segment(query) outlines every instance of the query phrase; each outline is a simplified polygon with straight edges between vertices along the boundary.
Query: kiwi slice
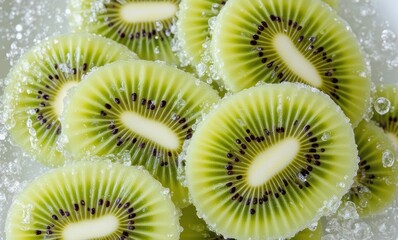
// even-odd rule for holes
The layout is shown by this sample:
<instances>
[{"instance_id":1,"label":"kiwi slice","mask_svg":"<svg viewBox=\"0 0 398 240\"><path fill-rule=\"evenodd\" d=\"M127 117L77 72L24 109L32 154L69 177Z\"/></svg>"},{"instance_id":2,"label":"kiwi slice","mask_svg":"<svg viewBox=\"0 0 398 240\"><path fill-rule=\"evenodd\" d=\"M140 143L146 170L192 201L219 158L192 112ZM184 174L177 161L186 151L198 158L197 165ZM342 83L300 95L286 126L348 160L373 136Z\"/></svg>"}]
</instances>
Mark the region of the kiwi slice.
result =
<instances>
[{"instance_id":1,"label":"kiwi slice","mask_svg":"<svg viewBox=\"0 0 398 240\"><path fill-rule=\"evenodd\" d=\"M69 142L67 148L72 155L79 159L87 155L109 155L107 154L129 156L128 161L135 165L142 165L160 181L171 190L173 199L180 208L188 205L187 189L181 185L177 178L177 165L184 141L192 137L196 120L214 103L219 100L217 93L209 86L196 79L189 74L165 64L140 60L136 61L120 61L97 70L87 77L75 90L64 112L63 124L66 126L64 130Z\"/></svg>"},{"instance_id":2,"label":"kiwi slice","mask_svg":"<svg viewBox=\"0 0 398 240\"><path fill-rule=\"evenodd\" d=\"M374 110L372 119L378 123L380 127L382 127L392 143L397 153L398 151L398 84L384 84L382 85L376 86L376 90L374 98L373 107Z\"/></svg>"},{"instance_id":3,"label":"kiwi slice","mask_svg":"<svg viewBox=\"0 0 398 240\"><path fill-rule=\"evenodd\" d=\"M328 206L339 201L348 190L352 183L358 167L357 152L353 131L346 117L341 110L328 96L313 88L298 83L284 83L282 84L269 84L248 89L222 101L217 109L213 110L198 127L187 149L186 166L186 179L192 200L200 215L211 227L224 236L240 239L263 239L288 238L317 220L329 211Z\"/></svg>"},{"instance_id":4,"label":"kiwi slice","mask_svg":"<svg viewBox=\"0 0 398 240\"><path fill-rule=\"evenodd\" d=\"M278 83L285 81L305 83L321 90L330 96L341 108L355 126L359 123L369 104L370 92L370 82L369 71L357 40L344 21L329 7L319 0L287 0L283 1L273 0L247 1L239 0L229 0L220 13L215 23L211 49L215 66L228 89L234 92L253 86L259 82Z\"/></svg>"},{"instance_id":5,"label":"kiwi slice","mask_svg":"<svg viewBox=\"0 0 398 240\"><path fill-rule=\"evenodd\" d=\"M358 150L360 159L358 172L354 180L354 183L349 192L346 196L346 200L356 203L358 215L367 216L376 213L391 204L397 193L397 182L398 178L397 167L395 161L394 147L382 129L378 127L372 122L362 121L354 130L356 142L358 146Z\"/></svg>"},{"instance_id":6,"label":"kiwi slice","mask_svg":"<svg viewBox=\"0 0 398 240\"><path fill-rule=\"evenodd\" d=\"M45 165L58 165L64 163L64 157L57 145L62 129L59 119L64 107L63 100L69 89L78 84L84 75L93 68L118 60L136 59L136 55L125 47L111 40L90 34L85 33L81 34L70 34L54 37L40 43L27 52L12 69L8 77L9 83L5 91L5 115L8 127L14 142Z\"/></svg>"},{"instance_id":7,"label":"kiwi slice","mask_svg":"<svg viewBox=\"0 0 398 240\"><path fill-rule=\"evenodd\" d=\"M167 190L146 171L135 167L101 161L102 162L81 162L53 170L38 178L19 194L11 206L7 219L6 228L7 239L11 240L16 239L71 239L75 240L82 239L178 239L179 233L178 212L172 202Z\"/></svg>"},{"instance_id":8,"label":"kiwi slice","mask_svg":"<svg viewBox=\"0 0 398 240\"><path fill-rule=\"evenodd\" d=\"M141 59L152 60L161 60L171 64L179 65L179 60L173 49L173 40L176 17L180 1L178 0L95 0L70 0L71 18L71 26L76 31L86 31L104 36L112 39L126 46L137 54Z\"/></svg>"},{"instance_id":9,"label":"kiwi slice","mask_svg":"<svg viewBox=\"0 0 398 240\"><path fill-rule=\"evenodd\" d=\"M215 20L220 11L229 0L203 0L199 1L195 0L181 0L178 16L177 27L177 34L180 45L183 51L184 60L188 60L195 67L200 76L206 74L215 78L217 76L212 76L211 65L211 60L210 53L206 52L209 47L209 41L211 38L211 31ZM336 8L338 4L338 0L323 0L334 8Z\"/></svg>"}]
</instances>

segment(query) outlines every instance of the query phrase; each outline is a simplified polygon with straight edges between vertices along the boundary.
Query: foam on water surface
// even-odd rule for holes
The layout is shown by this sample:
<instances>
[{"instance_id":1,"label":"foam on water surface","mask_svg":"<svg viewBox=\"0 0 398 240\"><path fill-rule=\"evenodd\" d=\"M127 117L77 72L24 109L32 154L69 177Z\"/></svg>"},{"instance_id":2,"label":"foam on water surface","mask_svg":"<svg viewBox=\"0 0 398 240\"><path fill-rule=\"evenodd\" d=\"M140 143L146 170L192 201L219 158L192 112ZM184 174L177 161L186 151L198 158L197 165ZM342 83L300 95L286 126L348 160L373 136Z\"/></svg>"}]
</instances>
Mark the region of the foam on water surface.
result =
<instances>
[{"instance_id":1,"label":"foam on water surface","mask_svg":"<svg viewBox=\"0 0 398 240\"><path fill-rule=\"evenodd\" d=\"M0 94L7 81L6 76L11 66L15 65L20 56L31 47L47 37L68 32L68 18L70 13L66 7L68 0L44 0L40 1L34 0L0 0L0 60ZM398 81L398 23L393 11L397 4L392 4L391 10L387 4L381 5L388 0L346 0L341 2L339 13L351 26L367 56L367 60L372 71L372 79L375 84L379 84ZM321 220L324 222L324 233L323 240L342 239L376 239L380 240L398 238L398 201L377 215L370 218L360 219L352 202L345 202L339 206L339 201L332 200L325 204L325 211L333 214ZM7 212L14 196L20 192L31 180L49 170L24 154L16 147L11 144L4 122L3 109L3 104L1 104L0 125L0 207L0 240L5 240L4 227ZM382 112L386 110L388 103L377 99L372 102L371 107ZM197 65L198 71L204 75L206 70L205 66L210 58L210 53L206 53L203 57L204 61L203 65ZM386 152L384 161L386 168L395 163L395 157ZM210 66L211 77L208 82L220 80ZM219 11L219 6L214 6L214 12ZM178 41L173 48L178 49ZM325 133L324 138L328 139L328 133ZM161 30L164 26L156 26ZM130 160L126 159L127 166ZM185 157L185 152L180 155ZM210 26L214 19L209 22ZM26 219L30 219L27 214ZM172 32L176 31L173 27Z\"/></svg>"}]
</instances>

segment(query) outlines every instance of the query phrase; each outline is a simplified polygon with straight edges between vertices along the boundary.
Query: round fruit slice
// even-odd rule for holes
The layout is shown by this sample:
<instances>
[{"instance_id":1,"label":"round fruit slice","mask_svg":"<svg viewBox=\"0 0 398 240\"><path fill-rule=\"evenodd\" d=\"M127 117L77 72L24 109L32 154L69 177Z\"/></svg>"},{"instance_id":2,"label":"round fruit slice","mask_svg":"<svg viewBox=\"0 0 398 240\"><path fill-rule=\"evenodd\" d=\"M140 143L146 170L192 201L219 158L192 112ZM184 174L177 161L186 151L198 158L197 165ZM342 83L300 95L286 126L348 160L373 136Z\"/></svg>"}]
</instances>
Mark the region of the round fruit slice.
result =
<instances>
[{"instance_id":1,"label":"round fruit slice","mask_svg":"<svg viewBox=\"0 0 398 240\"><path fill-rule=\"evenodd\" d=\"M102 162L83 162L53 170L37 179L26 188L14 201L9 212L6 225L7 240L54 239L76 240L91 239L178 239L179 233L178 213L165 189L144 170L117 164L113 165L104 161Z\"/></svg>"},{"instance_id":2,"label":"round fruit slice","mask_svg":"<svg viewBox=\"0 0 398 240\"><path fill-rule=\"evenodd\" d=\"M59 119L64 107L63 100L69 89L78 84L84 75L93 68L118 60L136 59L136 55L123 46L111 40L85 33L86 34L70 34L54 37L37 45L22 57L17 64L11 71L8 77L9 83L5 91L5 111L8 127L14 142L45 165L58 165L64 163L64 157L57 146L57 142L62 129Z\"/></svg>"},{"instance_id":3,"label":"round fruit slice","mask_svg":"<svg viewBox=\"0 0 398 240\"><path fill-rule=\"evenodd\" d=\"M203 0L199 1L195 0L181 0L180 8L178 13L177 30L179 42L181 47L184 52L183 56L190 61L191 64L196 67L199 76L206 74L209 76L213 75L211 68L211 59L209 51L206 50L209 49L211 35L211 31L214 26L215 20L219 12L228 1L229 0ZM338 5L339 0L324 0L335 9Z\"/></svg>"},{"instance_id":4,"label":"round fruit slice","mask_svg":"<svg viewBox=\"0 0 398 240\"><path fill-rule=\"evenodd\" d=\"M177 167L179 155L182 151L184 140L192 138L193 132L193 127L196 121L211 105L219 100L217 93L209 86L196 79L189 74L168 65L146 61L138 60L136 61L120 61L97 70L87 77L84 82L77 87L70 99L64 115L65 133L69 141L68 148L72 155L78 158L88 155L126 155L131 157L131 163L135 165L142 165L167 187L171 189L173 199L178 206L183 207L189 204L186 190L177 179Z\"/></svg>"},{"instance_id":5,"label":"round fruit slice","mask_svg":"<svg viewBox=\"0 0 398 240\"><path fill-rule=\"evenodd\" d=\"M178 57L173 51L174 24L176 20L176 15L179 5L180 0L86 0L70 0L71 16L71 27L77 31L86 31L107 37L127 46L128 48L137 53L141 59L152 60L161 60L171 64L179 64Z\"/></svg>"},{"instance_id":6,"label":"round fruit slice","mask_svg":"<svg viewBox=\"0 0 398 240\"><path fill-rule=\"evenodd\" d=\"M224 236L240 239L263 239L286 238L305 228L330 210L327 206L340 200L350 187L357 170L357 152L353 132L348 120L337 105L326 95L314 89L300 84L285 83L251 88L224 100L217 109L213 110L198 127L188 147L186 162L186 176L189 190L194 204L200 214L211 227Z\"/></svg>"},{"instance_id":7,"label":"round fruit slice","mask_svg":"<svg viewBox=\"0 0 398 240\"><path fill-rule=\"evenodd\" d=\"M346 197L346 199L355 203L359 214L366 216L377 212L383 209L392 203L397 193L398 174L397 165L395 161L394 147L382 129L378 127L372 122L362 121L354 130L357 145L360 159L358 172L354 180L354 183Z\"/></svg>"},{"instance_id":8,"label":"round fruit slice","mask_svg":"<svg viewBox=\"0 0 398 240\"><path fill-rule=\"evenodd\" d=\"M321 90L330 96L342 109L346 115L350 118L353 125L357 125L368 108L370 96L370 78L364 56L354 35L340 17L334 11L319 0L288 0L284 1L272 0L249 1L239 0L229 0L217 18L212 39L212 51L215 65L227 88L234 92L253 86L259 82L278 83L285 81L305 83Z\"/></svg>"},{"instance_id":9,"label":"round fruit slice","mask_svg":"<svg viewBox=\"0 0 398 240\"><path fill-rule=\"evenodd\" d=\"M398 86L395 84L384 84L386 85L377 86L373 105L374 109L373 114L373 120L377 122L384 130L388 137L392 143L397 153L398 153Z\"/></svg>"}]
</instances>

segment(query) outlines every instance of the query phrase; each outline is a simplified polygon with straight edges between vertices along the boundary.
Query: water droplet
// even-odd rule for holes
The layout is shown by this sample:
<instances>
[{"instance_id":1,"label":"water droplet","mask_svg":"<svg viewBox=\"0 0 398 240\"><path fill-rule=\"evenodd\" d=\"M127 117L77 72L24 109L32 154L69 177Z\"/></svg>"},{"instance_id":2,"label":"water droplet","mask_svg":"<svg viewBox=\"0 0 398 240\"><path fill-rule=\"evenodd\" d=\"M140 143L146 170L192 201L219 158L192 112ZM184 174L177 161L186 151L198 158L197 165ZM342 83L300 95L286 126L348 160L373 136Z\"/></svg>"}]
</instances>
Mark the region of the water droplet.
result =
<instances>
[{"instance_id":1,"label":"water droplet","mask_svg":"<svg viewBox=\"0 0 398 240\"><path fill-rule=\"evenodd\" d=\"M154 52L155 54L159 54L160 52L159 46L157 46L154 48Z\"/></svg>"},{"instance_id":2,"label":"water droplet","mask_svg":"<svg viewBox=\"0 0 398 240\"><path fill-rule=\"evenodd\" d=\"M378 97L374 102L374 108L378 114L382 115L386 114L390 110L391 104L391 103L388 99L383 97Z\"/></svg>"},{"instance_id":3,"label":"water droplet","mask_svg":"<svg viewBox=\"0 0 398 240\"><path fill-rule=\"evenodd\" d=\"M331 135L331 133L329 132L324 132L321 137L322 142L323 141L326 141L330 139Z\"/></svg>"},{"instance_id":4,"label":"water droplet","mask_svg":"<svg viewBox=\"0 0 398 240\"><path fill-rule=\"evenodd\" d=\"M160 21L156 21L155 24L155 29L158 33L159 32L163 30L163 23Z\"/></svg>"},{"instance_id":5,"label":"water droplet","mask_svg":"<svg viewBox=\"0 0 398 240\"><path fill-rule=\"evenodd\" d=\"M21 32L23 29L22 25L21 24L17 24L15 28L17 32Z\"/></svg>"},{"instance_id":6,"label":"water droplet","mask_svg":"<svg viewBox=\"0 0 398 240\"><path fill-rule=\"evenodd\" d=\"M385 150L384 152L383 150L382 157L382 161L383 165L385 168L388 167L392 167L395 161L395 157L391 150Z\"/></svg>"}]
</instances>

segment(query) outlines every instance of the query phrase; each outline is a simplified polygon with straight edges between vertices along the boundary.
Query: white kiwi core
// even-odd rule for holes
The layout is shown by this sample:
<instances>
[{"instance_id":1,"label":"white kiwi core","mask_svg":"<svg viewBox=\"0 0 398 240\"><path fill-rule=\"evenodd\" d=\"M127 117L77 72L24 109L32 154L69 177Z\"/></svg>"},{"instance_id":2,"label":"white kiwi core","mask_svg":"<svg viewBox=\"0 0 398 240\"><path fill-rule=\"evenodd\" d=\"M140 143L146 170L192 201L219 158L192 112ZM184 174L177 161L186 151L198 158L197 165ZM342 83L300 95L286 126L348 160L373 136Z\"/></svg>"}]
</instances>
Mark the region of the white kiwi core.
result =
<instances>
[{"instance_id":1,"label":"white kiwi core","mask_svg":"<svg viewBox=\"0 0 398 240\"><path fill-rule=\"evenodd\" d=\"M154 142L168 149L175 150L179 148L180 142L178 137L175 132L168 127L164 124L152 119L146 118L136 113L132 112L123 112L121 115L121 119L124 124L134 132L141 136Z\"/></svg>"},{"instance_id":2,"label":"white kiwi core","mask_svg":"<svg viewBox=\"0 0 398 240\"><path fill-rule=\"evenodd\" d=\"M119 225L119 221L115 216L111 215L107 215L99 218L82 221L75 223L69 223L65 228L62 233L63 239L68 240L79 240L94 239L105 237L111 234L116 231Z\"/></svg>"},{"instance_id":3,"label":"white kiwi core","mask_svg":"<svg viewBox=\"0 0 398 240\"><path fill-rule=\"evenodd\" d=\"M318 88L322 86L322 79L317 70L309 60L308 61L304 55L299 51L291 40L287 35L283 34L276 34L273 40L273 43L276 50L279 55L289 68L291 71L305 81L306 83Z\"/></svg>"},{"instance_id":4,"label":"white kiwi core","mask_svg":"<svg viewBox=\"0 0 398 240\"><path fill-rule=\"evenodd\" d=\"M74 81L69 81L64 84L63 85L56 96L54 101L53 104L54 111L58 117L60 117L63 111L64 107L64 99L67 95L68 91L79 83L80 82Z\"/></svg>"},{"instance_id":5,"label":"white kiwi core","mask_svg":"<svg viewBox=\"0 0 398 240\"><path fill-rule=\"evenodd\" d=\"M254 187L259 186L267 182L271 178L289 165L294 158L297 154L300 148L299 142L293 138L287 138L273 145L255 157L250 166L247 173L247 180L250 185Z\"/></svg>"},{"instance_id":6,"label":"white kiwi core","mask_svg":"<svg viewBox=\"0 0 398 240\"><path fill-rule=\"evenodd\" d=\"M178 9L174 3L166 2L131 2L123 5L120 10L120 15L123 20L130 23L149 22L154 22L152 21L167 19L173 17L176 13Z\"/></svg>"}]
</instances>

